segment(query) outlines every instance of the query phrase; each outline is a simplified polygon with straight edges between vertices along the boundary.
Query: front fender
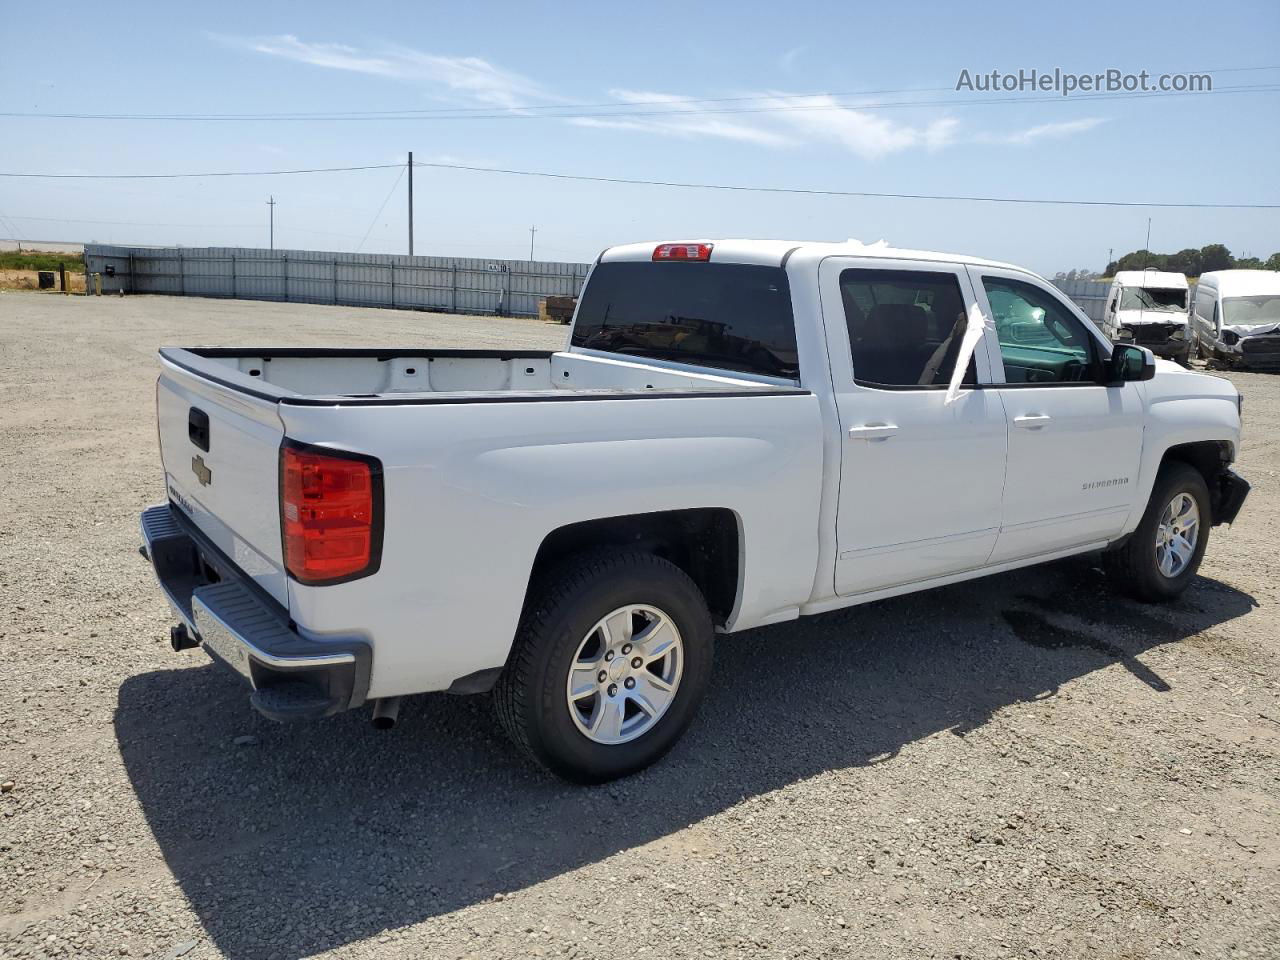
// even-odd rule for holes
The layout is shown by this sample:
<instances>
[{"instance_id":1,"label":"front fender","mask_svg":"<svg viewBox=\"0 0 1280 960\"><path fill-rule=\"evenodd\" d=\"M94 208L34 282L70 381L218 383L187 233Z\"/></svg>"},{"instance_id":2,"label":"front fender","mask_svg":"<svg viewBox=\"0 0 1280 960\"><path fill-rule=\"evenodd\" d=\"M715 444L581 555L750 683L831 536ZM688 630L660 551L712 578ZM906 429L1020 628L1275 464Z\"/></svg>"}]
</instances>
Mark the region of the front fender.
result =
<instances>
[{"instance_id":1,"label":"front fender","mask_svg":"<svg viewBox=\"0 0 1280 960\"><path fill-rule=\"evenodd\" d=\"M1156 396L1149 399L1144 429L1143 447L1134 503L1123 530L1125 535L1133 532L1144 514L1160 468L1175 447L1210 442L1225 445L1225 465L1234 461L1239 440L1240 422L1235 389L1226 381L1193 373L1189 378L1225 383L1231 392L1216 388L1193 395L1173 396L1156 389Z\"/></svg>"}]
</instances>

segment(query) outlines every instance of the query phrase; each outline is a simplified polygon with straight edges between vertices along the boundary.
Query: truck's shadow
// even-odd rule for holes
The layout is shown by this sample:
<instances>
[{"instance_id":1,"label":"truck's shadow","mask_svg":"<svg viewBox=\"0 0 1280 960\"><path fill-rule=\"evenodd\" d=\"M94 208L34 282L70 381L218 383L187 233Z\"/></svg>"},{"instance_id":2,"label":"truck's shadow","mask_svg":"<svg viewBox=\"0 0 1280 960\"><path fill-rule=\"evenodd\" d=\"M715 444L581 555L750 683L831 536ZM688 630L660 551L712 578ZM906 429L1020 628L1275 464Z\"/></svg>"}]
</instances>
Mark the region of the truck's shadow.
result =
<instances>
[{"instance_id":1,"label":"truck's shadow","mask_svg":"<svg viewBox=\"0 0 1280 960\"><path fill-rule=\"evenodd\" d=\"M1200 634L1195 643L1214 643L1210 629L1253 608L1252 597L1202 577L1184 599L1170 608L1142 607L1111 595L1089 561L1078 560L885 602L721 640L714 684L698 721L664 763L627 781L592 789L570 788L525 765L496 730L484 698L422 697L407 703L394 732L372 731L365 711L295 728L272 725L252 714L237 683L214 667L155 672L131 679L121 688L115 729L129 775L168 865L218 948L231 958L302 957L513 891L671 833L750 797L828 770L891 760L904 745L943 730L964 736L1007 705L1044 698L1075 677L1119 663L1133 674L1116 680L1168 693L1169 685L1135 658L1155 646Z\"/></svg>"}]
</instances>

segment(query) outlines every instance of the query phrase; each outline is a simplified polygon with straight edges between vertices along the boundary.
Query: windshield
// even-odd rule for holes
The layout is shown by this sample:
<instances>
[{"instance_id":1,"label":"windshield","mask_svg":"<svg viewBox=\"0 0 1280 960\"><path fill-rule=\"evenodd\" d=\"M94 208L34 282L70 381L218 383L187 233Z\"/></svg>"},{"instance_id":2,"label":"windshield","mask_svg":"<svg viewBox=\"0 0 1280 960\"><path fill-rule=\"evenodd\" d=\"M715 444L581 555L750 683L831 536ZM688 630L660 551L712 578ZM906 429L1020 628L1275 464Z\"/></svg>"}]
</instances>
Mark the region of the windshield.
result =
<instances>
[{"instance_id":1,"label":"windshield","mask_svg":"<svg viewBox=\"0 0 1280 960\"><path fill-rule=\"evenodd\" d=\"M1248 326L1280 322L1280 292L1252 296L1223 298L1223 313L1224 323L1231 325Z\"/></svg>"},{"instance_id":2,"label":"windshield","mask_svg":"<svg viewBox=\"0 0 1280 960\"><path fill-rule=\"evenodd\" d=\"M1140 310L1175 313L1186 311L1188 291L1181 289L1127 287L1123 289L1119 309L1124 310Z\"/></svg>"}]
</instances>

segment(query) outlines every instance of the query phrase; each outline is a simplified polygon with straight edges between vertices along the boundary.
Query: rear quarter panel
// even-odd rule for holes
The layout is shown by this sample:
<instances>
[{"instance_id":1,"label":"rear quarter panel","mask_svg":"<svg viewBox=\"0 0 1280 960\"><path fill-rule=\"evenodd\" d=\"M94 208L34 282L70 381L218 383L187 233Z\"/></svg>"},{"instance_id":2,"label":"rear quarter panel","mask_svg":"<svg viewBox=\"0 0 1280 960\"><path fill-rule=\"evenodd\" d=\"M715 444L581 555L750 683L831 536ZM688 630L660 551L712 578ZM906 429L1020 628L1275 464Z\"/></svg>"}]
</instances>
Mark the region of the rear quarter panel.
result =
<instances>
[{"instance_id":1,"label":"rear quarter panel","mask_svg":"<svg viewBox=\"0 0 1280 960\"><path fill-rule=\"evenodd\" d=\"M290 583L290 614L308 633L365 634L375 649L370 698L447 688L455 678L504 664L515 632L534 558L546 535L563 526L591 519L692 507L723 507L734 511L740 526L739 598L729 625L731 630L792 617L812 590L817 553L823 438L817 399L808 393L746 397L698 397L326 407L280 406L288 437L379 456L384 466L386 522L381 569L370 578L320 588Z\"/></svg>"}]
</instances>

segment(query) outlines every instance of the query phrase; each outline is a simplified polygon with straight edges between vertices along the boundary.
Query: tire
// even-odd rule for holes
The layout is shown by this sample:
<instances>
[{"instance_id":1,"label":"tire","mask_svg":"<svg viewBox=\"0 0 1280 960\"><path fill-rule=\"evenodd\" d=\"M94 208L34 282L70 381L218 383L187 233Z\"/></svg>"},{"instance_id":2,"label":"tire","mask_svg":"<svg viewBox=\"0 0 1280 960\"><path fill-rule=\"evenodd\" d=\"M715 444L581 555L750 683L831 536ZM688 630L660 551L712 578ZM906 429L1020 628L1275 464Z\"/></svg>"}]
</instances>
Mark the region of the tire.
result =
<instances>
[{"instance_id":1,"label":"tire","mask_svg":"<svg viewBox=\"0 0 1280 960\"><path fill-rule=\"evenodd\" d=\"M1125 543L1106 555L1108 572L1122 592L1142 602L1166 602L1177 598L1187 587L1196 574L1207 546L1212 518L1209 491L1201 473L1187 464L1172 461L1163 467L1158 475L1146 510L1137 528ZM1194 546L1189 556L1180 562L1172 561L1172 569L1162 570L1160 558L1167 556L1170 546L1161 552L1157 541L1167 509L1184 495L1193 499L1198 517Z\"/></svg>"},{"instance_id":2,"label":"tire","mask_svg":"<svg viewBox=\"0 0 1280 960\"><path fill-rule=\"evenodd\" d=\"M533 760L567 781L584 784L605 782L637 772L658 760L674 745L694 717L710 678L713 656L713 627L705 599L693 581L678 567L654 555L633 551L587 553L562 564L532 587L509 659L493 693L498 718L513 742ZM665 641L669 651L658 661L636 668L631 667ZM583 700L572 701L573 694L603 677ZM620 655L628 636L637 643L627 656ZM589 661L601 669L583 672ZM672 688L670 692L659 690L658 680ZM615 728L619 739L606 743ZM639 707L642 700L653 714Z\"/></svg>"}]
</instances>

